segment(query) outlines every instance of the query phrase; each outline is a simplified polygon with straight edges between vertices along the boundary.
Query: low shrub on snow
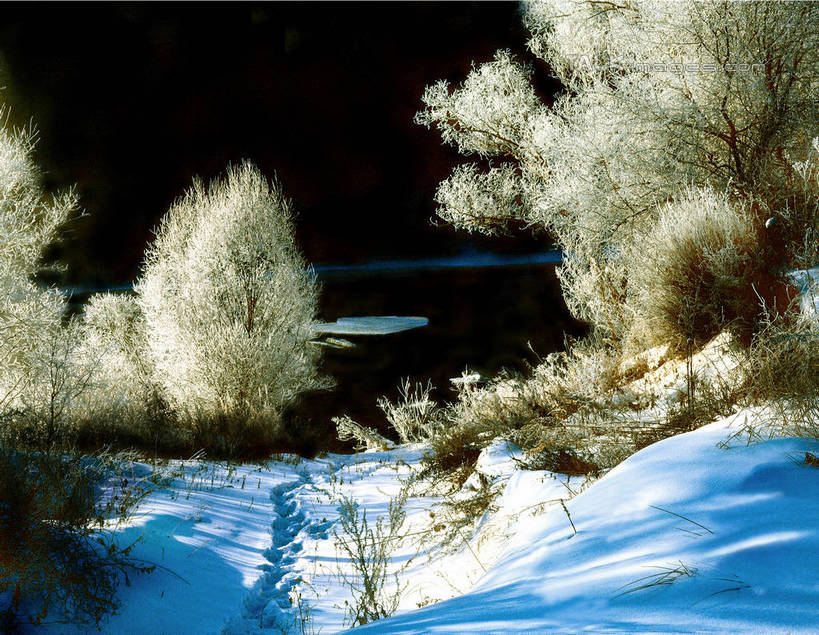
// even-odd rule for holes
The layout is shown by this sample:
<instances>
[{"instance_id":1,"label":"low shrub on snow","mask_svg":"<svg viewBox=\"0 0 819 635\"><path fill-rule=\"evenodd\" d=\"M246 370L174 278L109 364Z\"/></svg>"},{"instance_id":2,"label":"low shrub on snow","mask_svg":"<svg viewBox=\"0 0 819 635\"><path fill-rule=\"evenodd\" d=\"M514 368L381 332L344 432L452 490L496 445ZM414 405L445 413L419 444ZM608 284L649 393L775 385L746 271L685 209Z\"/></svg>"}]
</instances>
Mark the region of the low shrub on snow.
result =
<instances>
[{"instance_id":1,"label":"low shrub on snow","mask_svg":"<svg viewBox=\"0 0 819 635\"><path fill-rule=\"evenodd\" d=\"M352 602L345 601L348 622L354 627L391 616L398 608L403 588L399 578L400 571L391 570L391 554L397 547L402 535L401 531L406 518L406 493L402 494L390 500L386 516L379 517L374 524L368 520L366 513L353 498L344 497L339 500L339 521L342 532L335 532L336 544L353 568L354 575L349 576L340 570L341 581L351 590ZM394 578L395 587L391 592L387 590L387 580Z\"/></svg>"},{"instance_id":2,"label":"low shrub on snow","mask_svg":"<svg viewBox=\"0 0 819 635\"><path fill-rule=\"evenodd\" d=\"M784 434L809 437L819 437L819 361L819 333L816 321L805 316L784 315L771 317L753 341L742 361L740 386L739 390L744 405L766 405L768 414L765 418L765 433Z\"/></svg>"},{"instance_id":3,"label":"low shrub on snow","mask_svg":"<svg viewBox=\"0 0 819 635\"><path fill-rule=\"evenodd\" d=\"M385 397L378 398L378 406L384 414L388 422L398 436L401 443L413 443L427 441L437 436L445 425L445 414L440 405L431 398L430 394L433 388L430 381L425 385L417 382L413 387L408 377L399 387L399 399L393 402Z\"/></svg>"}]
</instances>

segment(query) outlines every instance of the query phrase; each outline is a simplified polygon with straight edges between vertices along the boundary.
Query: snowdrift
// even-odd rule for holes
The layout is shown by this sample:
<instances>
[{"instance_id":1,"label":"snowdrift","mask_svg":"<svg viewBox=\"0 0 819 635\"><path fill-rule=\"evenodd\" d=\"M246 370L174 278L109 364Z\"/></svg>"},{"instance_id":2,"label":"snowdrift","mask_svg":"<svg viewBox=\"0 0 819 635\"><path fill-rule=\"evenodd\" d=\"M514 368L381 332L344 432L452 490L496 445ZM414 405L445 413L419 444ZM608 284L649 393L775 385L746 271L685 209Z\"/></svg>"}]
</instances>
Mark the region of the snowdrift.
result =
<instances>
[{"instance_id":1,"label":"snowdrift","mask_svg":"<svg viewBox=\"0 0 819 635\"><path fill-rule=\"evenodd\" d=\"M577 632L581 631L740 632L815 632L819 627L819 531L819 469L804 464L805 452L815 450L815 442L802 439L782 439L748 445L740 435L725 443L746 413L655 444L639 452L566 504L577 531L576 535L563 510L554 510L520 525L506 552L470 593L361 628L355 632L400 633L441 632ZM525 494L535 503L540 494L529 481ZM517 482L513 477L507 486L507 495L512 494Z\"/></svg>"}]
</instances>

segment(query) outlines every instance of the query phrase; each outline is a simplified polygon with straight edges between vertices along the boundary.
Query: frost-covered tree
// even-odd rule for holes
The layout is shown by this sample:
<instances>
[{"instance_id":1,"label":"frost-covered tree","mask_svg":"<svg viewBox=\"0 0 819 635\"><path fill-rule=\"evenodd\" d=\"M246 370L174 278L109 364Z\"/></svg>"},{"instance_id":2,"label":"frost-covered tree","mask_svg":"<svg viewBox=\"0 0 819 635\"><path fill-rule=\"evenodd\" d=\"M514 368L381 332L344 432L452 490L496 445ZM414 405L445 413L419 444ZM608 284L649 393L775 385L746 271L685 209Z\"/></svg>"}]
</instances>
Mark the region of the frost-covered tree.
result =
<instances>
[{"instance_id":1,"label":"frost-covered tree","mask_svg":"<svg viewBox=\"0 0 819 635\"><path fill-rule=\"evenodd\" d=\"M248 162L228 169L226 175L206 186L199 180L165 215L149 248L137 290L137 301L143 312L151 361L172 408L192 416L226 415L238 417L276 415L301 392L325 385L317 370L317 351L307 343L311 336L309 324L314 321L318 291L315 277L308 269L294 242L291 206L277 183L271 183Z\"/></svg>"},{"instance_id":2,"label":"frost-covered tree","mask_svg":"<svg viewBox=\"0 0 819 635\"><path fill-rule=\"evenodd\" d=\"M423 97L425 107L415 118L422 125L438 128L445 142L484 162L459 166L437 192L440 217L465 229L493 233L512 221L548 229L564 250L565 258L559 273L569 307L575 315L621 340L633 329L635 313L642 291L634 286L632 256L652 247L644 241L666 205L686 196L695 188L711 199L726 193L755 227L776 216L776 239L759 246L772 270L790 262L809 231L816 228L816 176L801 178L795 165L808 160L812 139L819 131L819 4L807 2L743 2L552 0L525 4L530 50L548 66L565 87L551 108L539 100L531 81L532 70L501 50L491 62L475 67L461 86L453 88L443 81L427 87Z\"/></svg>"},{"instance_id":3,"label":"frost-covered tree","mask_svg":"<svg viewBox=\"0 0 819 635\"><path fill-rule=\"evenodd\" d=\"M60 339L63 327L61 322L65 307L64 298L54 290L44 289L32 281L41 266L46 248L58 238L58 228L73 215L77 199L72 191L52 198L45 195L39 183L40 173L32 158L36 137L34 129L13 130L7 125L0 125L0 413L17 410L33 402L54 369L48 362L53 352L53 344ZM52 385L52 391L62 389L63 385Z\"/></svg>"}]
</instances>

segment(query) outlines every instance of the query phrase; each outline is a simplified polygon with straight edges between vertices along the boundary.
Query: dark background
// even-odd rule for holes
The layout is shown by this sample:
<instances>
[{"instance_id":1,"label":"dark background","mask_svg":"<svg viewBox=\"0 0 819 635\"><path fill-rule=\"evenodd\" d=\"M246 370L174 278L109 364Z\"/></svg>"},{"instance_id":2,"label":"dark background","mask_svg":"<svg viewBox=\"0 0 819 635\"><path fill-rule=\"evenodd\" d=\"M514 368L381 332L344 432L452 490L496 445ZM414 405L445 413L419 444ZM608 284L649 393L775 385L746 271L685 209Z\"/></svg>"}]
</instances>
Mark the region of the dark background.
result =
<instances>
[{"instance_id":1,"label":"dark background","mask_svg":"<svg viewBox=\"0 0 819 635\"><path fill-rule=\"evenodd\" d=\"M547 240L524 236L487 242L432 225L434 189L460 159L452 148L442 147L439 135L412 123L425 86L441 78L459 84L475 63L490 60L498 48L509 48L524 60L538 64L525 50L526 37L517 2L495 3L368 3L4 4L0 31L0 83L14 123L25 124L32 118L41 134L36 159L45 172L45 186L53 191L76 184L86 217L72 223L55 255L69 266L64 282L91 285L121 284L134 280L152 227L196 175L208 180L244 157L252 160L269 176L276 174L295 203L300 244L310 262L354 263L378 258L444 255L475 247L524 252L543 249ZM554 91L543 68L539 69L542 93Z\"/></svg>"}]
</instances>

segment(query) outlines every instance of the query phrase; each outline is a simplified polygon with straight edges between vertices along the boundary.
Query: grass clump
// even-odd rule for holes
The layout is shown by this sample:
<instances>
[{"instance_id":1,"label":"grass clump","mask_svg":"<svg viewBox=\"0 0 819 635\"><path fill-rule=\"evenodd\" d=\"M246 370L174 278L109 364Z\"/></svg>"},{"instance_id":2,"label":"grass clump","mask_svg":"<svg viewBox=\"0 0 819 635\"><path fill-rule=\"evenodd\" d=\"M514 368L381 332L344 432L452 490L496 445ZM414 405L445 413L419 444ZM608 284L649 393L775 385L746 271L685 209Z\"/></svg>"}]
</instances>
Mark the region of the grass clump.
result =
<instances>
[{"instance_id":1,"label":"grass clump","mask_svg":"<svg viewBox=\"0 0 819 635\"><path fill-rule=\"evenodd\" d=\"M130 481L123 471L124 462L117 457L101 454L91 457L69 456L45 453L20 452L0 447L0 598L5 598L4 606L0 603L0 618L4 632L12 631L27 624L56 623L91 623L99 626L101 619L119 606L114 593L121 580L128 581L129 573L150 571L155 567L130 558L130 552L134 545L121 547L112 540L105 528L110 521L125 521L148 490L132 477ZM100 497L102 486L107 486L109 496Z\"/></svg>"},{"instance_id":2,"label":"grass clump","mask_svg":"<svg viewBox=\"0 0 819 635\"><path fill-rule=\"evenodd\" d=\"M751 423L764 436L785 434L813 438L819 438L819 325L813 316L800 315L772 316L754 339L741 362L741 379L740 388L743 406L757 406L762 408L758 423Z\"/></svg>"},{"instance_id":3,"label":"grass clump","mask_svg":"<svg viewBox=\"0 0 819 635\"><path fill-rule=\"evenodd\" d=\"M698 349L726 329L747 346L760 327L766 311L784 312L798 292L789 282L784 273L787 256L781 221L766 227L765 212L752 204L731 200L727 195L705 190L691 190L664 207L657 222L636 245L630 256L631 305L636 317L631 336L652 345L660 343L669 344L677 350ZM644 244L653 245L651 250L640 248Z\"/></svg>"}]
</instances>

